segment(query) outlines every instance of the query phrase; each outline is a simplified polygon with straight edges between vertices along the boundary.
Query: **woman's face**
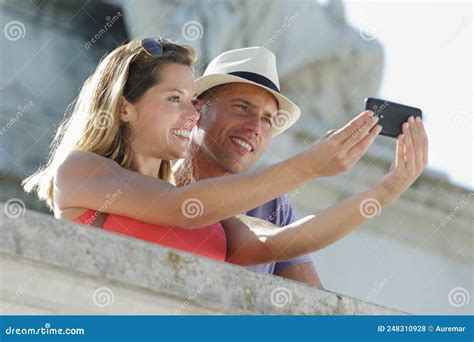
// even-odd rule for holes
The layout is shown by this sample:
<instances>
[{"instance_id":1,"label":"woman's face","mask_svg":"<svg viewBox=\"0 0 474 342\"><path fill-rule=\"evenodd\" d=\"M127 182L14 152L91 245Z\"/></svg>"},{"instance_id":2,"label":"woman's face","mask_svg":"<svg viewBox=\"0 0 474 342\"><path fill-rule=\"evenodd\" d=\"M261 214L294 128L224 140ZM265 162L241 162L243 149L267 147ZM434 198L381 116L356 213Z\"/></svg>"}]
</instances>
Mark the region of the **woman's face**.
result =
<instances>
[{"instance_id":1,"label":"woman's face","mask_svg":"<svg viewBox=\"0 0 474 342\"><path fill-rule=\"evenodd\" d=\"M121 115L121 120L127 122L132 132L132 150L143 155L164 160L173 160L183 158L189 153L190 135L199 117L195 107L196 96L194 86L194 80L190 67L181 64L171 63L166 65L161 69L159 83L149 89L133 104L125 100Z\"/></svg>"}]
</instances>

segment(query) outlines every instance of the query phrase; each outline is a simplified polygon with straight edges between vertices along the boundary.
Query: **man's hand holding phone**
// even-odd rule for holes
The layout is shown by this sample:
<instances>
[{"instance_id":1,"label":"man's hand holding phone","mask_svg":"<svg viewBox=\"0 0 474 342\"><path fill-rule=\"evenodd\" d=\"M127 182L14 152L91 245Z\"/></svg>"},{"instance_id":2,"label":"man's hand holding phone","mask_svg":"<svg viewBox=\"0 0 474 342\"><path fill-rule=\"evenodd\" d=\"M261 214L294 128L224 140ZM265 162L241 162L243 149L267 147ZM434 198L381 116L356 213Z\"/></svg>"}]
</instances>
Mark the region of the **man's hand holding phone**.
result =
<instances>
[{"instance_id":1,"label":"man's hand holding phone","mask_svg":"<svg viewBox=\"0 0 474 342\"><path fill-rule=\"evenodd\" d=\"M391 202L397 199L421 174L428 164L428 138L423 124L420 118L409 117L409 120L402 125L402 134L398 136L396 144L396 156L391 166L389 171L375 187L382 192L384 201Z\"/></svg>"},{"instance_id":2,"label":"man's hand holding phone","mask_svg":"<svg viewBox=\"0 0 474 342\"><path fill-rule=\"evenodd\" d=\"M366 107L375 109L377 111L368 110L364 111L342 128L328 131L322 138L315 142L307 152L312 155L312 167L320 177L336 175L349 169L363 156L373 143L376 137L380 134L396 138L396 157L391 166L389 171L374 188L381 197L381 201L387 204L398 198L421 174L428 163L428 138L422 121L421 109L378 99L368 98L366 102Z\"/></svg>"},{"instance_id":3,"label":"man's hand holding phone","mask_svg":"<svg viewBox=\"0 0 474 342\"><path fill-rule=\"evenodd\" d=\"M372 111L364 111L342 128L328 131L325 135L313 144L307 151L310 155L307 159L311 161L311 168L316 172L319 177L335 175L345 171L353 166L366 152L370 147L381 130L381 126L377 125L378 119Z\"/></svg>"}]
</instances>

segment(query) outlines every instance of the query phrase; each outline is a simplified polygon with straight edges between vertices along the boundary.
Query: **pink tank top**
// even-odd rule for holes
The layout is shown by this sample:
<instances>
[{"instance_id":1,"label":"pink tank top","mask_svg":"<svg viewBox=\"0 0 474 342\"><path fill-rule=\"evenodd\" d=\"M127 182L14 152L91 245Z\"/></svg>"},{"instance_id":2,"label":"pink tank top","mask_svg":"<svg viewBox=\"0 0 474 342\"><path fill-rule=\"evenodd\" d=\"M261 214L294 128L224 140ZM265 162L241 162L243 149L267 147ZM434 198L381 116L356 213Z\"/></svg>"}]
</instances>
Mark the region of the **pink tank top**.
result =
<instances>
[{"instance_id":1,"label":"pink tank top","mask_svg":"<svg viewBox=\"0 0 474 342\"><path fill-rule=\"evenodd\" d=\"M155 225L129 218L124 216L112 214L108 214L102 226L102 229L113 232L156 243L188 252L200 255L221 261L225 261L226 253L226 237L224 229L220 223L216 223L203 228L195 229L185 229ZM89 226L93 224L95 218L97 218L96 211L89 209L82 215L72 221Z\"/></svg>"}]
</instances>

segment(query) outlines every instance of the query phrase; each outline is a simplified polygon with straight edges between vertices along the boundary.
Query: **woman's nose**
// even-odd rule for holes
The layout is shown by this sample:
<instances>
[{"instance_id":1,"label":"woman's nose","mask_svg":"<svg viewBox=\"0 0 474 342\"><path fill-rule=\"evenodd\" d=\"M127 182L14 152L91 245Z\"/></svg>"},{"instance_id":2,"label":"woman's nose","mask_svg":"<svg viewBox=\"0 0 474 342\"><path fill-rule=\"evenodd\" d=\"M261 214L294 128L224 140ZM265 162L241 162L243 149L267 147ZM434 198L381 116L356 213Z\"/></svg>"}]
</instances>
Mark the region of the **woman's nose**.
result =
<instances>
[{"instance_id":1,"label":"woman's nose","mask_svg":"<svg viewBox=\"0 0 474 342\"><path fill-rule=\"evenodd\" d=\"M188 106L183 110L183 116L186 122L186 126L194 126L199 118L199 113L193 104L192 104Z\"/></svg>"}]
</instances>

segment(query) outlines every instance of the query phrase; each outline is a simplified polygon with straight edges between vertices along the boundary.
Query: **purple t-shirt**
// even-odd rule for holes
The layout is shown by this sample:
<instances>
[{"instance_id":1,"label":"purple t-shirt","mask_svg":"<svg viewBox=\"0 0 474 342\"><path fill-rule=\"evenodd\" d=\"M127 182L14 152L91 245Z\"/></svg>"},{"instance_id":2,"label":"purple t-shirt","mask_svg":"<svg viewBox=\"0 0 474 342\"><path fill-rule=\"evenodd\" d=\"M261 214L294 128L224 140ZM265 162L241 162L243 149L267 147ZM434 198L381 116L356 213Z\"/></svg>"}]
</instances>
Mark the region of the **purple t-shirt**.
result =
<instances>
[{"instance_id":1,"label":"purple t-shirt","mask_svg":"<svg viewBox=\"0 0 474 342\"><path fill-rule=\"evenodd\" d=\"M246 212L246 215L262 219L270 222L279 227L282 227L290 224L294 222L295 218L291 204L287 195L279 197L266 203L261 206ZM283 262L281 262L248 266L247 269L260 273L274 274L275 273L290 266L313 261L309 255L305 255Z\"/></svg>"}]
</instances>

